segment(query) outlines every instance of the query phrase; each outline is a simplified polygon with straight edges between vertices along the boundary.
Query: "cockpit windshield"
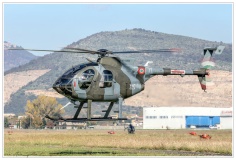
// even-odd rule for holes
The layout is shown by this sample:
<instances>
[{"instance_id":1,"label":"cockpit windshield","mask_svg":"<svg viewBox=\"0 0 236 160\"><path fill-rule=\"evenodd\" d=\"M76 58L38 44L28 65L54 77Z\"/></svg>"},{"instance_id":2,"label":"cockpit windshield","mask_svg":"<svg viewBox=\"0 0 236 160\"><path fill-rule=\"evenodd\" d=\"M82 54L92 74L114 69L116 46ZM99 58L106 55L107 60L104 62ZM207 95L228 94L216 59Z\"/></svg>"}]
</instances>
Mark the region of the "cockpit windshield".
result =
<instances>
[{"instance_id":1,"label":"cockpit windshield","mask_svg":"<svg viewBox=\"0 0 236 160\"><path fill-rule=\"evenodd\" d=\"M95 73L94 70L90 69L89 69L84 72L82 74L79 78L80 81L91 81L92 80Z\"/></svg>"},{"instance_id":2,"label":"cockpit windshield","mask_svg":"<svg viewBox=\"0 0 236 160\"><path fill-rule=\"evenodd\" d=\"M97 66L97 64L95 63L85 63L83 64L79 64L81 65L74 66L63 74L61 78L73 78L77 72L81 70L87 66Z\"/></svg>"},{"instance_id":3,"label":"cockpit windshield","mask_svg":"<svg viewBox=\"0 0 236 160\"><path fill-rule=\"evenodd\" d=\"M78 71L86 67L86 66L87 65L84 64L80 65L74 66L67 71L61 76L63 77L73 77L77 71Z\"/></svg>"},{"instance_id":4,"label":"cockpit windshield","mask_svg":"<svg viewBox=\"0 0 236 160\"><path fill-rule=\"evenodd\" d=\"M88 66L98 66L98 64L96 63L85 63L73 67L68 70L60 77L57 80L53 85L53 88L59 93L65 95L70 98L73 97L72 93L72 89L73 83L72 85L73 78L79 71ZM84 78L88 81L84 81L81 85L80 87L86 89L90 84L95 72L92 70L86 70L83 74Z\"/></svg>"}]
</instances>

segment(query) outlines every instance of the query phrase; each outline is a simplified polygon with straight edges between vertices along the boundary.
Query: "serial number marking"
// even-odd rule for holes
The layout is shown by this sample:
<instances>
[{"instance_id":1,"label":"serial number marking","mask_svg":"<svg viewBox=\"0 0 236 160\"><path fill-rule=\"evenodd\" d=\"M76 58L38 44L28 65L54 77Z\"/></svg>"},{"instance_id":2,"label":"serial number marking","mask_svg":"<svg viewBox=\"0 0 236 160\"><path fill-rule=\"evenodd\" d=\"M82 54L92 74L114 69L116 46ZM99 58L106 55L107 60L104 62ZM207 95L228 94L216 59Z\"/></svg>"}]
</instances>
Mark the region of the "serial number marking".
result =
<instances>
[{"instance_id":1,"label":"serial number marking","mask_svg":"<svg viewBox=\"0 0 236 160\"><path fill-rule=\"evenodd\" d=\"M171 70L171 74L185 74L185 70Z\"/></svg>"}]
</instances>

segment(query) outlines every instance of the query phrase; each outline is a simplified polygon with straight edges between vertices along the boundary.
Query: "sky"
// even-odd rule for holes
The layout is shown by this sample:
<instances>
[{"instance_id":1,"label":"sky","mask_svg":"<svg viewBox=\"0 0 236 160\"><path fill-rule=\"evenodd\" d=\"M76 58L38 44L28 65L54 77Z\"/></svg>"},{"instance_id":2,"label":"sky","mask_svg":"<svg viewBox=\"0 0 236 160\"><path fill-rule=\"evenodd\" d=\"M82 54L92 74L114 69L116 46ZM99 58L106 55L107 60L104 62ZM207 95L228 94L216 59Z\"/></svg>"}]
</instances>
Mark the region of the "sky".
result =
<instances>
[{"instance_id":1,"label":"sky","mask_svg":"<svg viewBox=\"0 0 236 160\"><path fill-rule=\"evenodd\" d=\"M59 50L63 47L93 34L104 31L118 31L126 29L141 28L148 30L172 34L187 36L201 39L228 43L232 43L232 4L213 3L209 4L165 4L161 3L147 4L140 4L136 3L130 4L81 4L76 3L72 4L61 4L57 3L51 4L26 4L22 3L16 4L12 4L4 3L3 24L4 40L22 47L30 49L50 49ZM35 55L41 56L47 53L38 52L34 52Z\"/></svg>"}]
</instances>

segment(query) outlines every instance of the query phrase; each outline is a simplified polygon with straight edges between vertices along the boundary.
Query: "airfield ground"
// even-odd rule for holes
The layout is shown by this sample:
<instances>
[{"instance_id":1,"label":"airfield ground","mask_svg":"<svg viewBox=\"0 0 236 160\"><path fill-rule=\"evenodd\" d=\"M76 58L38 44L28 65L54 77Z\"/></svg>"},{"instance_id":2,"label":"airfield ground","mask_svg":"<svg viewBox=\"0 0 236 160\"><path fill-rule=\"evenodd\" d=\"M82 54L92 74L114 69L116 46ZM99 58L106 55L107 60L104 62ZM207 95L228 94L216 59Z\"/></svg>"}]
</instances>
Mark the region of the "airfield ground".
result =
<instances>
[{"instance_id":1,"label":"airfield ground","mask_svg":"<svg viewBox=\"0 0 236 160\"><path fill-rule=\"evenodd\" d=\"M79 156L145 156L218 156L232 156L232 130L194 130L199 135L205 133L213 137L209 140L204 140L199 138L199 136L194 136L189 134L192 130L136 130L135 134L128 134L127 131L121 130L114 130L116 134L108 134L108 130L97 130L93 129L81 130L16 130L4 129L4 156Z\"/></svg>"}]
</instances>

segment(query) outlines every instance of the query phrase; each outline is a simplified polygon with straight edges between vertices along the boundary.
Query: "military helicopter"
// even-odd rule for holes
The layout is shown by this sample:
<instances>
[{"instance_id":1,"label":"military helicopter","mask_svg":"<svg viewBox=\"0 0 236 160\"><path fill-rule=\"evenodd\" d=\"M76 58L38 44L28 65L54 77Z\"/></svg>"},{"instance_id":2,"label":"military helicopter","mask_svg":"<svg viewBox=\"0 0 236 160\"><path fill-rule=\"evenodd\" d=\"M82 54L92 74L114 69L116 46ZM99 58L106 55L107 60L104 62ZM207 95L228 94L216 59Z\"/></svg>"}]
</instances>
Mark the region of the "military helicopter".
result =
<instances>
[{"instance_id":1,"label":"military helicopter","mask_svg":"<svg viewBox=\"0 0 236 160\"><path fill-rule=\"evenodd\" d=\"M68 70L60 77L56 80L52 87L56 91L60 94L68 98L70 102L74 104L74 106L77 110L73 118L62 118L64 117L53 118L47 115L45 117L52 120L75 121L95 121L118 120L128 120L122 117L122 104L124 99L131 97L144 90L145 86L145 82L154 76L159 75L165 76L170 75L180 75L182 78L186 75L194 75L198 77L202 90L206 91L207 81L207 77L209 74L209 69L215 65L211 60L213 53L217 54L221 54L225 47L224 46L220 46L213 48L204 48L203 51L204 56L201 68L196 70L188 70L165 68L154 68L147 65L133 66L130 59L122 59L116 56L111 56L116 54L139 53L175 52L179 52L179 49L168 49L150 50L128 51L114 52L104 49L100 49L96 51L78 48L72 48L66 47L59 51L51 50L45 50L25 49L23 50L36 51L61 52L68 53L79 53L98 54L97 62L87 58L86 59L90 62L77 65ZM92 102L110 102L108 109L104 111L105 113L103 117L96 118L91 116ZM118 103L118 118L115 119L108 116L115 102ZM78 118L78 116L85 103L87 103L87 118ZM15 51L20 49L11 49Z\"/></svg>"}]
</instances>

